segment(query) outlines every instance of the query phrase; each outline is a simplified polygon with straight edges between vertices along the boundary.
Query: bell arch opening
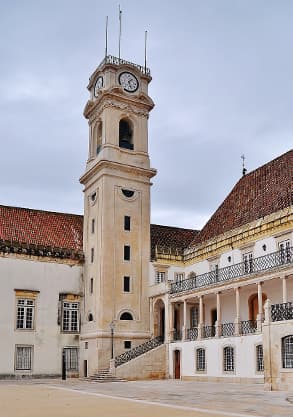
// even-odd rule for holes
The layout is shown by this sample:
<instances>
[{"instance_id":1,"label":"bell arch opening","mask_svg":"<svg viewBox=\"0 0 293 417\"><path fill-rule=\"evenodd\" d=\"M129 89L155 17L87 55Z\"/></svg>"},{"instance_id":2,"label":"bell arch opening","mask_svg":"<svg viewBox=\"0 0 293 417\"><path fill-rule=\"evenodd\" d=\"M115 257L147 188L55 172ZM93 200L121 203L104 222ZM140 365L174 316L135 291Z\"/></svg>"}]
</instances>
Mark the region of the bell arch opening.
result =
<instances>
[{"instance_id":1,"label":"bell arch opening","mask_svg":"<svg viewBox=\"0 0 293 417\"><path fill-rule=\"evenodd\" d=\"M119 147L122 148L132 150L134 149L133 140L133 126L130 120L124 118L120 120L119 125Z\"/></svg>"}]
</instances>

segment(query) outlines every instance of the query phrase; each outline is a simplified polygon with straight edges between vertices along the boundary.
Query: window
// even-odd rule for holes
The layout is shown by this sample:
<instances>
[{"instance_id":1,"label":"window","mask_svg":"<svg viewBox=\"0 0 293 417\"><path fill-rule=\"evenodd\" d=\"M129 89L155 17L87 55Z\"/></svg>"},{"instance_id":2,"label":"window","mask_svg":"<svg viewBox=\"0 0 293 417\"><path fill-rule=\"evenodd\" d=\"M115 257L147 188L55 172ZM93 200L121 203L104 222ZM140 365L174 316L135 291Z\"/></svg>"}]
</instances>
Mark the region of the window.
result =
<instances>
[{"instance_id":1,"label":"window","mask_svg":"<svg viewBox=\"0 0 293 417\"><path fill-rule=\"evenodd\" d=\"M132 150L134 149L133 144L133 134L131 125L129 121L124 119L121 119L119 123L119 147L122 148Z\"/></svg>"},{"instance_id":2,"label":"window","mask_svg":"<svg viewBox=\"0 0 293 417\"><path fill-rule=\"evenodd\" d=\"M234 348L230 346L226 346L223 351L224 357L224 371L227 372L233 372L234 370Z\"/></svg>"},{"instance_id":3,"label":"window","mask_svg":"<svg viewBox=\"0 0 293 417\"><path fill-rule=\"evenodd\" d=\"M121 314L120 319L121 320L133 320L132 314L128 312L125 312Z\"/></svg>"},{"instance_id":4,"label":"window","mask_svg":"<svg viewBox=\"0 0 293 417\"><path fill-rule=\"evenodd\" d=\"M34 313L35 301L32 299L17 299L17 313L16 328L19 329L33 329L34 327Z\"/></svg>"},{"instance_id":5,"label":"window","mask_svg":"<svg viewBox=\"0 0 293 417\"><path fill-rule=\"evenodd\" d=\"M288 239L281 242L279 242L279 248L281 263L286 263L291 261L290 241L290 240L291 239Z\"/></svg>"},{"instance_id":6,"label":"window","mask_svg":"<svg viewBox=\"0 0 293 417\"><path fill-rule=\"evenodd\" d=\"M87 351L88 347L88 342L87 340L84 344L84 349L86 349Z\"/></svg>"},{"instance_id":7,"label":"window","mask_svg":"<svg viewBox=\"0 0 293 417\"><path fill-rule=\"evenodd\" d=\"M256 368L257 372L263 372L264 370L263 353L263 346L261 345L257 345L256 348Z\"/></svg>"},{"instance_id":8,"label":"window","mask_svg":"<svg viewBox=\"0 0 293 417\"><path fill-rule=\"evenodd\" d=\"M124 341L124 348L127 349L131 349L131 341Z\"/></svg>"},{"instance_id":9,"label":"window","mask_svg":"<svg viewBox=\"0 0 293 417\"><path fill-rule=\"evenodd\" d=\"M91 224L91 233L95 233L95 219L92 219Z\"/></svg>"},{"instance_id":10,"label":"window","mask_svg":"<svg viewBox=\"0 0 293 417\"><path fill-rule=\"evenodd\" d=\"M65 332L79 332L79 303L75 302L64 301L63 304L63 310L62 327L62 331Z\"/></svg>"},{"instance_id":11,"label":"window","mask_svg":"<svg viewBox=\"0 0 293 417\"><path fill-rule=\"evenodd\" d=\"M130 231L130 216L124 216L124 230L126 231Z\"/></svg>"},{"instance_id":12,"label":"window","mask_svg":"<svg viewBox=\"0 0 293 417\"><path fill-rule=\"evenodd\" d=\"M89 312L88 319L89 322L94 320L93 315L94 314L90 313Z\"/></svg>"},{"instance_id":13,"label":"window","mask_svg":"<svg viewBox=\"0 0 293 417\"><path fill-rule=\"evenodd\" d=\"M156 271L155 280L156 284L163 283L161 282L165 282L166 276L166 272L162 271Z\"/></svg>"},{"instance_id":14,"label":"window","mask_svg":"<svg viewBox=\"0 0 293 417\"><path fill-rule=\"evenodd\" d=\"M28 371L32 370L32 362L33 350L33 346L16 346L15 359L15 369L17 370Z\"/></svg>"},{"instance_id":15,"label":"window","mask_svg":"<svg viewBox=\"0 0 293 417\"><path fill-rule=\"evenodd\" d=\"M218 263L215 263L211 264L211 269L213 278L217 281L219 277L219 265Z\"/></svg>"},{"instance_id":16,"label":"window","mask_svg":"<svg viewBox=\"0 0 293 417\"><path fill-rule=\"evenodd\" d=\"M175 273L175 282L182 282L184 279L184 273Z\"/></svg>"},{"instance_id":17,"label":"window","mask_svg":"<svg viewBox=\"0 0 293 417\"><path fill-rule=\"evenodd\" d=\"M293 368L293 335L290 335L283 338L282 339L282 362L283 368Z\"/></svg>"},{"instance_id":18,"label":"window","mask_svg":"<svg viewBox=\"0 0 293 417\"><path fill-rule=\"evenodd\" d=\"M123 291L126 292L130 292L130 277L128 276L124 276L123 285Z\"/></svg>"},{"instance_id":19,"label":"window","mask_svg":"<svg viewBox=\"0 0 293 417\"><path fill-rule=\"evenodd\" d=\"M249 273L253 272L253 253L251 252L247 253L246 252L243 256L244 268L244 273Z\"/></svg>"},{"instance_id":20,"label":"window","mask_svg":"<svg viewBox=\"0 0 293 417\"><path fill-rule=\"evenodd\" d=\"M94 248L91 248L91 263L95 262L94 261Z\"/></svg>"},{"instance_id":21,"label":"window","mask_svg":"<svg viewBox=\"0 0 293 417\"><path fill-rule=\"evenodd\" d=\"M90 278L90 294L93 294L93 278Z\"/></svg>"},{"instance_id":22,"label":"window","mask_svg":"<svg viewBox=\"0 0 293 417\"><path fill-rule=\"evenodd\" d=\"M201 348L197 348L199 349L196 349L196 371L205 371L206 367L205 353L205 349Z\"/></svg>"},{"instance_id":23,"label":"window","mask_svg":"<svg viewBox=\"0 0 293 417\"><path fill-rule=\"evenodd\" d=\"M125 197L130 198L134 196L134 192L133 190L123 189L122 188L122 192Z\"/></svg>"},{"instance_id":24,"label":"window","mask_svg":"<svg viewBox=\"0 0 293 417\"><path fill-rule=\"evenodd\" d=\"M129 261L130 259L130 246L128 245L124 245L124 260L125 260Z\"/></svg>"},{"instance_id":25,"label":"window","mask_svg":"<svg viewBox=\"0 0 293 417\"><path fill-rule=\"evenodd\" d=\"M198 307L192 307L190 310L190 327L193 328L198 327L199 317L199 311Z\"/></svg>"},{"instance_id":26,"label":"window","mask_svg":"<svg viewBox=\"0 0 293 417\"><path fill-rule=\"evenodd\" d=\"M78 348L76 347L66 347L65 349L64 347L65 355L66 371L78 371Z\"/></svg>"}]
</instances>

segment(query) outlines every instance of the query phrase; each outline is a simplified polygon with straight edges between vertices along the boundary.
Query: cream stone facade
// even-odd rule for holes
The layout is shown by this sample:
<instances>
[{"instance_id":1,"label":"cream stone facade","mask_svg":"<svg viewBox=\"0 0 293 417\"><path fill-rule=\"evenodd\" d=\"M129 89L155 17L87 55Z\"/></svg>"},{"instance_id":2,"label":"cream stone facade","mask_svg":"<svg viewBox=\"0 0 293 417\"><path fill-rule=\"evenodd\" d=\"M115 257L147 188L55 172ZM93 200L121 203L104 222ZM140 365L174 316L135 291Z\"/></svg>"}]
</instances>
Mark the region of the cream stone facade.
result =
<instances>
[{"instance_id":1,"label":"cream stone facade","mask_svg":"<svg viewBox=\"0 0 293 417\"><path fill-rule=\"evenodd\" d=\"M2 319L0 329L3 351L0 360L0 377L47 376L61 376L63 354L68 375L91 378L97 380L121 378L129 379L166 378L206 381L224 381L263 384L265 389L293 389L293 249L292 178L293 150L242 177L201 231L150 224L150 185L157 171L151 167L148 152L148 116L154 105L147 92L151 77L149 69L108 55L92 74L88 87L90 98L83 113L89 124L89 153L84 173L80 179L84 187L84 216L79 216L13 207L0 206L0 263Z\"/></svg>"}]
</instances>

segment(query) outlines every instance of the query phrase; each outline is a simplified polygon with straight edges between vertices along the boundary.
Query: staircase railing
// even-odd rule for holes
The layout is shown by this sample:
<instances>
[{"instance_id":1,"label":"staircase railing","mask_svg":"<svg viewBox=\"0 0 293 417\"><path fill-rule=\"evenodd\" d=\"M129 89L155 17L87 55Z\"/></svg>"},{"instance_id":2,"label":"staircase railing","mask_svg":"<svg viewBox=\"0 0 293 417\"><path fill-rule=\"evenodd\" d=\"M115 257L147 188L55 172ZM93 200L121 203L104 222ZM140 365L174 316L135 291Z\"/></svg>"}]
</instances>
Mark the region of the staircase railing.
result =
<instances>
[{"instance_id":1,"label":"staircase railing","mask_svg":"<svg viewBox=\"0 0 293 417\"><path fill-rule=\"evenodd\" d=\"M115 357L115 367L117 367L153 349L163 344L163 338L160 336L153 338L148 341L129 350Z\"/></svg>"}]
</instances>

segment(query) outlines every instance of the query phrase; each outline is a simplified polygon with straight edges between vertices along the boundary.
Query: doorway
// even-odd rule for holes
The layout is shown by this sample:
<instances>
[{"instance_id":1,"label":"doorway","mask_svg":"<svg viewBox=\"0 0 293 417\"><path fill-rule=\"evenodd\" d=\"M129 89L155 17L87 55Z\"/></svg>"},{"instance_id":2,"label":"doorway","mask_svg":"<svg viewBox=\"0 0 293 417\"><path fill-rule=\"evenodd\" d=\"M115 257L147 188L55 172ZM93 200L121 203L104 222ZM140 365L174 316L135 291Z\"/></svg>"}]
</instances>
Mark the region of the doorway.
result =
<instances>
[{"instance_id":1,"label":"doorway","mask_svg":"<svg viewBox=\"0 0 293 417\"><path fill-rule=\"evenodd\" d=\"M85 378L88 377L88 363L87 362L89 361L85 360L84 361L84 376Z\"/></svg>"},{"instance_id":2,"label":"doorway","mask_svg":"<svg viewBox=\"0 0 293 417\"><path fill-rule=\"evenodd\" d=\"M174 378L176 379L180 379L181 377L181 371L180 350L175 350L174 353Z\"/></svg>"}]
</instances>

